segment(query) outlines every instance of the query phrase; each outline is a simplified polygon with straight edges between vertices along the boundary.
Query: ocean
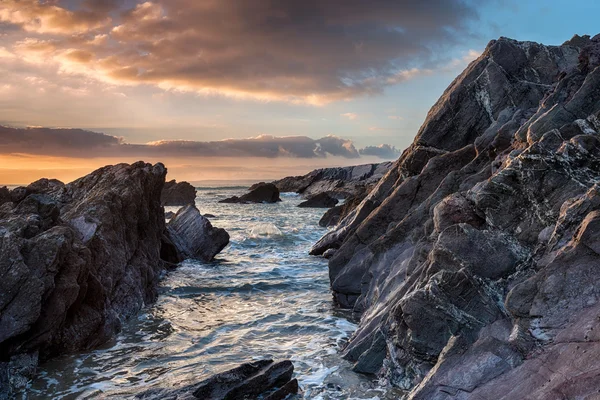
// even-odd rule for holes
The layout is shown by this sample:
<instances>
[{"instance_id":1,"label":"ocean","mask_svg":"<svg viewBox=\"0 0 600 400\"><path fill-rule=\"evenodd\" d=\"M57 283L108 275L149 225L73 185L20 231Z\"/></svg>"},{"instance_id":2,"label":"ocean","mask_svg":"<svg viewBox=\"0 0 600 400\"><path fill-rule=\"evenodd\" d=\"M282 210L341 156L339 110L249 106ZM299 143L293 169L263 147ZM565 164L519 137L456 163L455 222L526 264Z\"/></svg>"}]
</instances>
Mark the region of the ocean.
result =
<instances>
[{"instance_id":1,"label":"ocean","mask_svg":"<svg viewBox=\"0 0 600 400\"><path fill-rule=\"evenodd\" d=\"M291 359L295 366L295 374L303 391L299 398L310 399L389 399L398 397L381 387L376 379L351 372L351 364L341 358L340 351L356 326L349 313L336 308L332 301L326 260L308 255L309 248L327 231L317 224L325 209L296 208L303 199L295 194L282 193L282 202L275 204L219 204L219 200L246 192L245 187L204 187L198 189L196 203L201 213L215 215L210 218L213 225L227 229L231 237L230 244L210 263L187 261L174 271L168 272L162 281L158 300L141 311L137 317L125 322L122 330L115 340L93 351L59 357L41 365L37 379L32 384L29 399L48 399L130 398L141 391L155 387L173 388L195 383L245 362L267 358L278 360ZM166 211L177 211L176 207L166 207Z\"/></svg>"}]
</instances>

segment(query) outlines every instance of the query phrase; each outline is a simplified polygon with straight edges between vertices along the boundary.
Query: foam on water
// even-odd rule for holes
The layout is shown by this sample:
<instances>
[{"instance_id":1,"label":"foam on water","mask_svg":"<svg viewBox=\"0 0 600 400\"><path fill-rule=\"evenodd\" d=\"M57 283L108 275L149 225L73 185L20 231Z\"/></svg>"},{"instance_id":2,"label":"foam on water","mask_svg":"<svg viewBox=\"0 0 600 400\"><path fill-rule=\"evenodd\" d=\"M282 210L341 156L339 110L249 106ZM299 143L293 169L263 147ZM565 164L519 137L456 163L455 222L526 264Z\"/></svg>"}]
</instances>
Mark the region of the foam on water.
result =
<instances>
[{"instance_id":1,"label":"foam on water","mask_svg":"<svg viewBox=\"0 0 600 400\"><path fill-rule=\"evenodd\" d=\"M326 260L308 256L309 247L326 231L317 224L324 210L295 207L302 199L296 195L282 195L283 202L275 204L221 204L217 201L240 193L240 189L209 188L198 192L197 205L201 212L216 215L211 220L214 225L225 228L231 236L231 242L213 263L185 262L162 281L159 298L155 304L141 311L137 317L125 322L122 331L114 341L94 351L60 357L42 365L31 390L31 399L114 398L130 398L138 392L154 387L175 387L194 383L245 362L265 358L292 359L305 399L379 399L398 398L392 392L382 393L375 380L352 372L350 364L341 358L340 350L357 326L348 319L349 314L335 308L331 300ZM166 211L178 211L170 206Z\"/></svg>"}]
</instances>

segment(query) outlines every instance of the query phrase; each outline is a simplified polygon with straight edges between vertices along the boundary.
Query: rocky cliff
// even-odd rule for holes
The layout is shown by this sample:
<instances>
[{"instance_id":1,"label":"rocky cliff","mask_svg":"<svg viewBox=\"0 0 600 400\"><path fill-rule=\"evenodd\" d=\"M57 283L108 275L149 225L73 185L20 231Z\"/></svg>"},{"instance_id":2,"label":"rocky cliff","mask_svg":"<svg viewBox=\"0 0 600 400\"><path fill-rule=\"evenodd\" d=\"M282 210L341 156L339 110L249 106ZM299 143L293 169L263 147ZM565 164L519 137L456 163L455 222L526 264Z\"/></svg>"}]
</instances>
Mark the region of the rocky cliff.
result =
<instances>
[{"instance_id":1,"label":"rocky cliff","mask_svg":"<svg viewBox=\"0 0 600 400\"><path fill-rule=\"evenodd\" d=\"M185 181L177 182L174 179L165 183L161 195L161 204L164 206L184 206L190 204L194 204L196 196L196 189L192 185Z\"/></svg>"},{"instance_id":2,"label":"rocky cliff","mask_svg":"<svg viewBox=\"0 0 600 400\"><path fill-rule=\"evenodd\" d=\"M164 214L160 199L167 169L161 164L152 165L140 162L104 167L65 186L59 181L43 179L25 187L13 189L0 207L0 335L0 399L25 382L39 359L43 360L59 354L90 348L106 341L118 331L122 320L134 315L142 306L155 300L159 276L164 266L160 257L161 237L165 228Z\"/></svg>"},{"instance_id":3,"label":"rocky cliff","mask_svg":"<svg viewBox=\"0 0 600 400\"><path fill-rule=\"evenodd\" d=\"M344 353L358 372L377 373L396 386L406 389L410 399L485 399L594 398L600 389L600 346L598 342L600 311L600 37L576 37L557 47L502 38L490 42L483 54L458 76L432 108L412 144L360 204L313 247L312 254L334 253L329 264L331 285L338 303L362 314L360 324Z\"/></svg>"}]
</instances>

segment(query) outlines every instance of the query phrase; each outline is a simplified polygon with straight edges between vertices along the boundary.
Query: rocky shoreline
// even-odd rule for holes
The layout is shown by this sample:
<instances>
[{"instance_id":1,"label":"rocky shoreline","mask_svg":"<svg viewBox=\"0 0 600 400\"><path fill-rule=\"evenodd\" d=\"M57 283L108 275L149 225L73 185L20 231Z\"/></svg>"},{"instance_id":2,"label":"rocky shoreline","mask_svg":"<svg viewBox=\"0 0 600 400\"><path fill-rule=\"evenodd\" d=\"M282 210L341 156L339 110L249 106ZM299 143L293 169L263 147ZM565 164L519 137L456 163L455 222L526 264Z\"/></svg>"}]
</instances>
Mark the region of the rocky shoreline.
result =
<instances>
[{"instance_id":1,"label":"rocky shoreline","mask_svg":"<svg viewBox=\"0 0 600 400\"><path fill-rule=\"evenodd\" d=\"M116 334L124 321L137 313L142 307L155 301L160 277L171 264L190 257L208 261L228 243L229 237L225 231L214 228L192 205L176 215L167 228L161 197L167 169L160 163L155 165L139 162L105 167L66 185L56 180L41 179L25 187L0 190L0 273L3 278L0 285L0 398L10 398L21 391L34 374L36 365L55 356L93 348L106 342ZM180 229L181 221L195 229Z\"/></svg>"},{"instance_id":2,"label":"rocky shoreline","mask_svg":"<svg viewBox=\"0 0 600 400\"><path fill-rule=\"evenodd\" d=\"M313 247L312 254L333 254L328 267L336 302L362 316L358 329L345 349L345 358L354 362L356 372L376 374L408 392L408 399L592 398L600 391L597 332L600 309L600 274L596 271L600 261L600 198L598 194L600 168L600 37L576 37L559 47L502 38L492 41L483 53L450 86L429 113L413 143L361 203Z\"/></svg>"},{"instance_id":3,"label":"rocky shoreline","mask_svg":"<svg viewBox=\"0 0 600 400\"><path fill-rule=\"evenodd\" d=\"M226 199L223 203L276 203L280 192L292 191L306 196L309 207L331 207L319 224L332 227L311 250L311 254L329 258L329 275L335 302L360 316L360 325L344 349L344 357L353 363L355 372L375 375L388 384L406 390L406 399L477 399L594 398L600 390L600 272L600 37L576 37L558 47L502 38L490 42L483 54L454 81L430 111L414 141L396 162L316 170L306 175L253 186L247 194ZM157 299L159 279L187 257L209 262L230 242L227 231L215 227L194 206L196 190L186 182L165 184L166 167L139 162L104 167L71 183L45 179L12 190L0 189L0 398L11 398L24 389L39 363L62 354L91 349L111 340L126 320ZM138 394L138 398L284 398L299 391L290 361L263 360L244 365L188 387L155 389ZM185 205L165 223L164 204ZM337 197L347 200L336 206Z\"/></svg>"}]
</instances>

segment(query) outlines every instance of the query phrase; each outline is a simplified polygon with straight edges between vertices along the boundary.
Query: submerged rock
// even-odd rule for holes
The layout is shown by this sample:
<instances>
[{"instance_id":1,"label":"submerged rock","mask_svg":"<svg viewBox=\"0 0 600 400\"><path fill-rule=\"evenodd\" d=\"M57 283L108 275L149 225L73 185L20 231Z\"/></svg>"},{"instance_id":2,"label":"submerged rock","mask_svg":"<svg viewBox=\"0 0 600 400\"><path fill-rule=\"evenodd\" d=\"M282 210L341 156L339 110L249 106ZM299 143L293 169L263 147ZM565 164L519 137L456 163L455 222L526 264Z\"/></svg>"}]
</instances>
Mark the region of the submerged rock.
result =
<instances>
[{"instance_id":1,"label":"submerged rock","mask_svg":"<svg viewBox=\"0 0 600 400\"><path fill-rule=\"evenodd\" d=\"M147 400L169 399L174 400L192 399L213 400L227 400L246 399L251 400L261 398L273 400L283 399L290 395L296 394L299 390L297 380L292 378L294 367L291 361L272 362L274 360L263 360L244 364L235 368L213 376L197 384L175 390L163 389L152 389L137 395L136 398Z\"/></svg>"},{"instance_id":2,"label":"submerged rock","mask_svg":"<svg viewBox=\"0 0 600 400\"><path fill-rule=\"evenodd\" d=\"M298 204L298 207L307 208L331 208L335 206L340 201L325 193L320 193L309 198L305 201Z\"/></svg>"},{"instance_id":3,"label":"submerged rock","mask_svg":"<svg viewBox=\"0 0 600 400\"><path fill-rule=\"evenodd\" d=\"M196 190L192 185L185 181L177 182L174 180L165 183L161 196L161 202L163 206L184 206L188 204L195 204Z\"/></svg>"},{"instance_id":4,"label":"submerged rock","mask_svg":"<svg viewBox=\"0 0 600 400\"><path fill-rule=\"evenodd\" d=\"M8 361L22 364L19 357L28 354L38 354L41 361L60 354L92 348L110 339L119 329L123 320L133 315L144 305L156 300L158 280L165 263L160 259L161 237L166 226L159 198L167 169L161 164L152 165L140 162L131 165L125 164L104 167L67 185L55 181L41 180L29 186L11 191L12 203L4 203L0 209L0 350L2 362Z\"/></svg>"},{"instance_id":5,"label":"submerged rock","mask_svg":"<svg viewBox=\"0 0 600 400\"><path fill-rule=\"evenodd\" d=\"M224 229L213 227L209 220L200 214L199 210L195 206L190 204L180 209L171 219L167 225L167 234L180 255L184 258L192 258L201 260L207 262L211 261L229 242L229 235Z\"/></svg>"},{"instance_id":6,"label":"submerged rock","mask_svg":"<svg viewBox=\"0 0 600 400\"><path fill-rule=\"evenodd\" d=\"M359 325L345 350L344 356L355 363L356 371L377 374L408 392L409 399L487 399L595 397L600 389L600 347L594 333L598 328L600 289L599 181L600 165L600 36L577 37L561 46L548 46L503 38L490 42L484 53L454 81L430 111L415 140L369 194L311 249L314 255L336 249L328 264L331 283L337 303L363 315Z\"/></svg>"},{"instance_id":7,"label":"submerged rock","mask_svg":"<svg viewBox=\"0 0 600 400\"><path fill-rule=\"evenodd\" d=\"M239 197L235 196L227 199L221 200L220 203L273 203L281 201L278 188L274 184L268 183L259 183L261 184L254 185L252 190L250 192Z\"/></svg>"}]
</instances>

